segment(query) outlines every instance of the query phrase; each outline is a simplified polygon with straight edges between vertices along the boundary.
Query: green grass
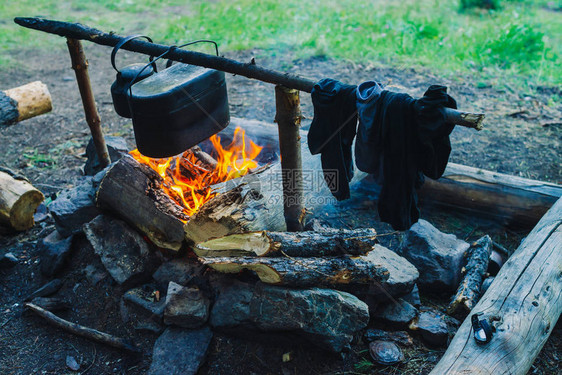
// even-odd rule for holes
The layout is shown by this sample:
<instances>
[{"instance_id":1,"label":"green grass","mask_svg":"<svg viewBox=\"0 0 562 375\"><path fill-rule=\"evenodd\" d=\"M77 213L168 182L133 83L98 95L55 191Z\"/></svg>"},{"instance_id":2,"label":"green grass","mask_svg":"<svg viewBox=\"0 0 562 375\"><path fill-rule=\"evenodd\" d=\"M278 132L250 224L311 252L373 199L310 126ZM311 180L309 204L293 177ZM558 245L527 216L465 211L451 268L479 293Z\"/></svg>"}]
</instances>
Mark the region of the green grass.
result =
<instances>
[{"instance_id":1,"label":"green grass","mask_svg":"<svg viewBox=\"0 0 562 375\"><path fill-rule=\"evenodd\" d=\"M460 1L428 0L377 1L361 0L350 1L322 0L266 0L258 2L249 0L183 1L147 0L140 5L128 0L71 1L31 0L0 4L0 35L1 45L0 69L8 64L10 49L31 47L48 48L55 37L23 29L12 23L11 17L41 15L50 18L80 22L125 34L144 31L160 42L175 43L210 37L218 42L222 51L255 48L263 48L272 54L293 51L300 57L313 56L325 56L397 67L424 67L436 74L447 76L478 74L478 81L511 79L530 86L562 84L562 13L546 9L550 1L502 0L498 10L471 9L460 11Z\"/></svg>"}]
</instances>

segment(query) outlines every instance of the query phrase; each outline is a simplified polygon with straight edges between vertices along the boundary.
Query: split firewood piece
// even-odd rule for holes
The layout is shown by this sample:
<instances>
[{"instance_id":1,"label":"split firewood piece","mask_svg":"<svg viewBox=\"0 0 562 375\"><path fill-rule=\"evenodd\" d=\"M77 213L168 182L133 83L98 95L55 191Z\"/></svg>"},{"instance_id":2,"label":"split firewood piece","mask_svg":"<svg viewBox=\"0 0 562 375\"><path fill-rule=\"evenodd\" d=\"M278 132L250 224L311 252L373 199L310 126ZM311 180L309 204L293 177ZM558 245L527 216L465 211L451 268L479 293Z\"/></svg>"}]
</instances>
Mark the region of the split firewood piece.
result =
<instances>
[{"instance_id":1,"label":"split firewood piece","mask_svg":"<svg viewBox=\"0 0 562 375\"><path fill-rule=\"evenodd\" d=\"M449 315L454 314L461 307L463 315L468 314L476 304L480 296L480 289L487 270L490 256L492 249L493 243L490 237L486 235L471 245L467 252L468 258L467 264L464 268L465 275L452 300L447 309Z\"/></svg>"},{"instance_id":2,"label":"split firewood piece","mask_svg":"<svg viewBox=\"0 0 562 375\"><path fill-rule=\"evenodd\" d=\"M199 258L202 263L220 272L227 273L237 273L243 270L250 270L255 272L264 283L300 287L346 284L357 284L368 285L374 282L385 282L389 277L389 271L382 265L371 262L363 257L339 256L337 257L314 257L310 258L298 257L205 257Z\"/></svg>"},{"instance_id":3,"label":"split firewood piece","mask_svg":"<svg viewBox=\"0 0 562 375\"><path fill-rule=\"evenodd\" d=\"M7 173L0 171L0 224L10 227L18 231L23 231L31 228L34 224L34 214L37 208L44 199L43 194L26 180L21 178L15 177Z\"/></svg>"},{"instance_id":4,"label":"split firewood piece","mask_svg":"<svg viewBox=\"0 0 562 375\"><path fill-rule=\"evenodd\" d=\"M38 315L45 319L49 323L70 333L98 342L117 348L137 353L141 351L138 348L127 340L122 338L116 337L106 333L74 323L67 321L44 309L32 303L25 303L25 306Z\"/></svg>"},{"instance_id":5,"label":"split firewood piece","mask_svg":"<svg viewBox=\"0 0 562 375\"><path fill-rule=\"evenodd\" d=\"M4 91L0 91L0 125L12 125L23 120L52 111L52 103L50 94L46 85L40 81L36 81L31 83L15 88Z\"/></svg>"},{"instance_id":6,"label":"split firewood piece","mask_svg":"<svg viewBox=\"0 0 562 375\"><path fill-rule=\"evenodd\" d=\"M213 239L197 244L194 248L194 252L199 256L211 257L230 256L267 256L271 257L287 255L293 257L317 257L349 254L350 255L363 255L371 251L376 241L376 231L370 228L351 230L329 230L321 232L310 231L300 232L279 232L263 231L235 234Z\"/></svg>"},{"instance_id":7,"label":"split firewood piece","mask_svg":"<svg viewBox=\"0 0 562 375\"><path fill-rule=\"evenodd\" d=\"M161 189L162 179L157 172L149 167L138 162L130 156L126 155L111 167L105 175L101 182L96 195L96 204L101 208L110 210L115 213L142 232L157 246L168 249L179 250L184 240L183 221L187 221L188 216L184 214L182 208L176 203Z\"/></svg>"}]
</instances>

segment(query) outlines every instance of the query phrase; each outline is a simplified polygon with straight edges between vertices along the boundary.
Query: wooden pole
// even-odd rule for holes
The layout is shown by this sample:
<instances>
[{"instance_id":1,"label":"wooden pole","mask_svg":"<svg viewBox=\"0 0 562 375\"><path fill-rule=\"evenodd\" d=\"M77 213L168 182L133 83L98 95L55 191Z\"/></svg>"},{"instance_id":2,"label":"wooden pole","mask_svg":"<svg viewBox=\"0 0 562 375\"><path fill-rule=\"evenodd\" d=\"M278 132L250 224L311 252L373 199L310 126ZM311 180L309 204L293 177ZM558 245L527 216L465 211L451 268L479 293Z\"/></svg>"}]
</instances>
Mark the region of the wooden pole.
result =
<instances>
[{"instance_id":1,"label":"wooden pole","mask_svg":"<svg viewBox=\"0 0 562 375\"><path fill-rule=\"evenodd\" d=\"M80 41L76 39L68 38L67 43L68 48L71 58L72 64L72 68L75 72L77 82L82 100L87 123L90 129L98 157L102 168L108 166L111 162L108 151L101 128L101 120L96 105L88 73L88 64Z\"/></svg>"},{"instance_id":2,"label":"wooden pole","mask_svg":"<svg viewBox=\"0 0 562 375\"><path fill-rule=\"evenodd\" d=\"M279 143L281 158L284 215L288 232L303 231L305 212L303 198L303 185L301 149L300 144L301 143L299 130L302 116L300 110L300 100L299 91L295 89L290 89L280 85L276 85L275 89L276 107L276 115L275 120L278 124L279 138Z\"/></svg>"},{"instance_id":3,"label":"wooden pole","mask_svg":"<svg viewBox=\"0 0 562 375\"><path fill-rule=\"evenodd\" d=\"M253 62L245 63L230 59L198 52L185 50L168 46L135 39L128 42L121 48L123 49L152 56L158 56L167 52L166 58L170 60L218 70L274 84L310 93L315 83L311 80L297 76L261 67ZM72 23L36 18L15 17L14 22L21 26L32 29L70 38L89 41L94 43L113 47L124 38L114 33L108 33L77 23ZM460 121L459 125L480 130L484 114L472 114L448 108L445 112L449 123Z\"/></svg>"},{"instance_id":4,"label":"wooden pole","mask_svg":"<svg viewBox=\"0 0 562 375\"><path fill-rule=\"evenodd\" d=\"M467 317L459 329L446 352L430 375L469 374L478 375L499 374L522 375L527 373L555 326L562 312L562 197L544 216L504 265L485 294L474 308L471 314L482 313L482 317L491 320L496 332L489 343L482 345L477 344L472 335L471 316Z\"/></svg>"}]
</instances>

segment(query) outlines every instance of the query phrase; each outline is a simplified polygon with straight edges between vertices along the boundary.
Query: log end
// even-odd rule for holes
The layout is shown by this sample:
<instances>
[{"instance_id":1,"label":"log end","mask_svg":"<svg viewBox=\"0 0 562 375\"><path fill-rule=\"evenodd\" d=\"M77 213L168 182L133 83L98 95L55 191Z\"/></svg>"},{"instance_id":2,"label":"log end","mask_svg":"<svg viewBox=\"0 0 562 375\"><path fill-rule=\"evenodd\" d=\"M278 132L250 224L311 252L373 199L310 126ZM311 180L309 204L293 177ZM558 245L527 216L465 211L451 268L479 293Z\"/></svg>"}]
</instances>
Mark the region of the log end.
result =
<instances>
[{"instance_id":1,"label":"log end","mask_svg":"<svg viewBox=\"0 0 562 375\"><path fill-rule=\"evenodd\" d=\"M22 194L20 198L15 202L10 211L10 224L16 231L24 231L33 227L34 223L34 215L38 206L44 201L44 195L39 190L33 189Z\"/></svg>"},{"instance_id":2,"label":"log end","mask_svg":"<svg viewBox=\"0 0 562 375\"><path fill-rule=\"evenodd\" d=\"M268 284L282 284L282 279L278 272L271 267L267 265L263 264L239 264L224 262L215 262L206 260L203 258L199 258L203 263L215 270L219 272L226 273L238 273L244 270L254 271L261 281Z\"/></svg>"}]
</instances>

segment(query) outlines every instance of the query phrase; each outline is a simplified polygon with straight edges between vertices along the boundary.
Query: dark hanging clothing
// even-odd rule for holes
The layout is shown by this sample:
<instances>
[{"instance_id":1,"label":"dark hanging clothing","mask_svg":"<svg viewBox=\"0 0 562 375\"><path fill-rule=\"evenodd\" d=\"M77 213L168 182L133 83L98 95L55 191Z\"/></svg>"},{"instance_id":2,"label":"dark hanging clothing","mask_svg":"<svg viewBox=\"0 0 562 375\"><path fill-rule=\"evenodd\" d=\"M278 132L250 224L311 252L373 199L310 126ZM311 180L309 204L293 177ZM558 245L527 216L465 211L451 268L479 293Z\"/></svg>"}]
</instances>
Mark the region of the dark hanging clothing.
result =
<instances>
[{"instance_id":1,"label":"dark hanging clothing","mask_svg":"<svg viewBox=\"0 0 562 375\"><path fill-rule=\"evenodd\" d=\"M325 180L332 193L337 200L342 200L350 198L349 183L353 176L353 165L351 148L356 131L357 123L356 94L356 86L347 85L332 79L324 79L315 84L311 96L314 107L314 117L308 133L308 145L312 155L321 153L321 160Z\"/></svg>"},{"instance_id":2,"label":"dark hanging clothing","mask_svg":"<svg viewBox=\"0 0 562 375\"><path fill-rule=\"evenodd\" d=\"M423 185L424 175L435 179L439 178L445 170L451 149L449 135L455 126L446 122L444 107L456 108L456 101L446 93L446 87L434 85L429 87L422 98L416 100L406 94L384 90L374 82L365 82L357 87L357 108L359 115L359 123L355 148L356 164L359 169L368 173L373 173L382 186L378 207L381 220L389 223L397 230L406 230L419 219L419 213L416 189Z\"/></svg>"}]
</instances>

